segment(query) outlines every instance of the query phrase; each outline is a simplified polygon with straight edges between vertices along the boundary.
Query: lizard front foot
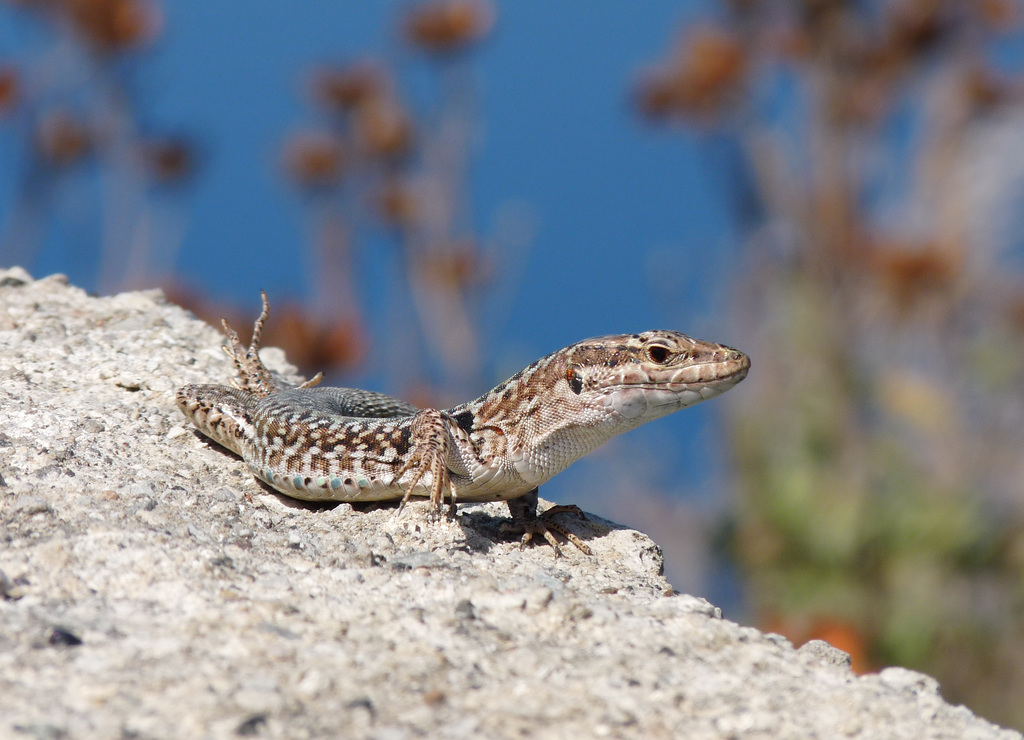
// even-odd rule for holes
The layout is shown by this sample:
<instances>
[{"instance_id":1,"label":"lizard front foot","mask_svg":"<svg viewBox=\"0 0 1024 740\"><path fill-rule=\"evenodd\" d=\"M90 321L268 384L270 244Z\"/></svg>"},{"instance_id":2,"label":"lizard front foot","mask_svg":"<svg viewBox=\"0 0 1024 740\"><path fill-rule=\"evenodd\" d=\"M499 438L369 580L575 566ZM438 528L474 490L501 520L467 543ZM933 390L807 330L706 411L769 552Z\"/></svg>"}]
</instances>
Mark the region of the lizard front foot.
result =
<instances>
[{"instance_id":1,"label":"lizard front foot","mask_svg":"<svg viewBox=\"0 0 1024 740\"><path fill-rule=\"evenodd\" d=\"M524 496L508 500L507 504L512 516L512 522L502 525L501 530L517 534L522 533L520 544L521 549L533 540L535 535L541 535L553 550L555 557L561 557L562 553L555 532L563 537L586 555L592 555L592 550L575 534L563 526L553 521L551 517L564 513L571 513L582 519L587 519L584 513L577 505L556 505L539 514L537 512L538 489L535 488Z\"/></svg>"},{"instance_id":2,"label":"lizard front foot","mask_svg":"<svg viewBox=\"0 0 1024 740\"><path fill-rule=\"evenodd\" d=\"M446 415L435 409L423 409L416 413L411 423L408 458L392 479L394 483L405 490L399 510L404 509L415 488L426 474L430 473L430 507L428 518L434 520L441 518L445 496L450 497L449 516L454 516L456 499L451 483L450 472L447 464L449 443ZM411 471L412 477L406 485L400 483L402 476Z\"/></svg>"}]
</instances>

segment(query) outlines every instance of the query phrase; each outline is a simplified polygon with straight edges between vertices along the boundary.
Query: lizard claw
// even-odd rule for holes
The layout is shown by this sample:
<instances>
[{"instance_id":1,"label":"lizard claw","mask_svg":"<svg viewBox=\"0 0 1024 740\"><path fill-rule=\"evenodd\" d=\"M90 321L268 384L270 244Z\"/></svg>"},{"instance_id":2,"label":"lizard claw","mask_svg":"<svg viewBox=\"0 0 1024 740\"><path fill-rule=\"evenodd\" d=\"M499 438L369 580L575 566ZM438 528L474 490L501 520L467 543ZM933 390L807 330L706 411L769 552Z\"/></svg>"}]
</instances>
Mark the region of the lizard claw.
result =
<instances>
[{"instance_id":1,"label":"lizard claw","mask_svg":"<svg viewBox=\"0 0 1024 740\"><path fill-rule=\"evenodd\" d=\"M320 384L323 379L323 372L318 372L314 377L306 381L297 387L301 389L311 388L316 386Z\"/></svg>"},{"instance_id":2,"label":"lizard claw","mask_svg":"<svg viewBox=\"0 0 1024 740\"><path fill-rule=\"evenodd\" d=\"M555 558L562 557L563 554L555 533L560 535L586 555L593 555L592 550L575 534L565 527L546 518L549 510L540 514L536 520L508 523L502 526L508 531L523 532L520 544L520 550L525 549L526 545L530 543L537 534L541 535L552 548ZM552 509L571 508L557 506Z\"/></svg>"}]
</instances>

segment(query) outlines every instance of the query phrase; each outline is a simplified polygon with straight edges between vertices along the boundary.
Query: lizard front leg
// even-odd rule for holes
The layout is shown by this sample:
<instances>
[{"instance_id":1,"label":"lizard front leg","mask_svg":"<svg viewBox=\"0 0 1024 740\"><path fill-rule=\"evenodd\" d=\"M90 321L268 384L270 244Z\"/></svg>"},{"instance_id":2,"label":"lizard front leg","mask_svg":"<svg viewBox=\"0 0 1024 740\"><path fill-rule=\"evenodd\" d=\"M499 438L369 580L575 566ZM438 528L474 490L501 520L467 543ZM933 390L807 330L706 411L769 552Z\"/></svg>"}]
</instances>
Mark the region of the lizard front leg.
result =
<instances>
[{"instance_id":1,"label":"lizard front leg","mask_svg":"<svg viewBox=\"0 0 1024 740\"><path fill-rule=\"evenodd\" d=\"M592 555L592 550L576 535L561 525L554 522L550 517L562 513L572 513L584 518L585 516L580 508L574 505L556 505L538 515L538 487L523 496L506 500L513 521L503 529L517 533L522 532L521 546L528 544L536 534L540 534L552 547L556 557L562 556L559 544L553 533L558 533L587 555Z\"/></svg>"},{"instance_id":2,"label":"lizard front leg","mask_svg":"<svg viewBox=\"0 0 1024 740\"><path fill-rule=\"evenodd\" d=\"M415 414L410 424L410 439L408 457L393 478L393 482L405 490L400 508L404 508L411 497L414 489L426 474L430 473L430 505L429 518L440 518L445 497L450 497L449 516L454 516L456 496L451 484L451 473L449 463L453 446L449 427L454 423L446 413L435 409L422 409ZM413 475L407 484L401 484L401 477L410 471Z\"/></svg>"}]
</instances>

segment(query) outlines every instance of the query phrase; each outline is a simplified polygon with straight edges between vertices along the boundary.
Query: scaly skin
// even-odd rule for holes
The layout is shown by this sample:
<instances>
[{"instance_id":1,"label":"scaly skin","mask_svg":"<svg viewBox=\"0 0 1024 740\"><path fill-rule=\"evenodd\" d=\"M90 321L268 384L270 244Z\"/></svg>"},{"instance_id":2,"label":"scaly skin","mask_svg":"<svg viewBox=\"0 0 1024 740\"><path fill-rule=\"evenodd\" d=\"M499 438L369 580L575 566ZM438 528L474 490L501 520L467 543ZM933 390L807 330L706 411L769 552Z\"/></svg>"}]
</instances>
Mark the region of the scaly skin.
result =
<instances>
[{"instance_id":1,"label":"scaly skin","mask_svg":"<svg viewBox=\"0 0 1024 740\"><path fill-rule=\"evenodd\" d=\"M225 321L231 355L240 376L235 388L218 385L186 385L177 392L177 406L201 433L241 456L257 477L287 496L305 500L364 501L400 500L405 504L412 496L428 496L433 516L441 513L444 502L508 500L511 513L526 529L525 542L537 531L556 544L548 529L559 531L587 553L590 549L561 528L535 518L537 487L583 456L621 432L722 393L741 381L749 371L750 359L740 351L668 330L608 336L578 342L540 359L474 401L445 410L421 409L387 395L354 389L314 387L319 377L295 389L276 380L258 358L259 342L270 308L265 295L250 347L245 350Z\"/></svg>"}]
</instances>

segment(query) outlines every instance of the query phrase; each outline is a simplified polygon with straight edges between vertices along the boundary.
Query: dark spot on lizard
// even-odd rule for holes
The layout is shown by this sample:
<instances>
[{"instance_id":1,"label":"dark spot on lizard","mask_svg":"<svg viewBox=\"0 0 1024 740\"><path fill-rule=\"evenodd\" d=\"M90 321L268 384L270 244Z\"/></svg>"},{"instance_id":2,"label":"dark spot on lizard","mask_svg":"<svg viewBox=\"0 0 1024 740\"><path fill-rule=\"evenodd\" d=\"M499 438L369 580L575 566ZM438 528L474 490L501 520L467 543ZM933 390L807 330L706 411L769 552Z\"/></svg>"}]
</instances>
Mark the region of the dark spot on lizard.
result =
<instances>
[{"instance_id":1,"label":"dark spot on lizard","mask_svg":"<svg viewBox=\"0 0 1024 740\"><path fill-rule=\"evenodd\" d=\"M411 441L411 426L407 425L400 429L397 437L394 442L394 446L398 455L403 456L409 452Z\"/></svg>"},{"instance_id":2,"label":"dark spot on lizard","mask_svg":"<svg viewBox=\"0 0 1024 740\"><path fill-rule=\"evenodd\" d=\"M474 415L472 411L466 410L454 416L453 418L457 425L467 433L471 433L473 430Z\"/></svg>"}]
</instances>

